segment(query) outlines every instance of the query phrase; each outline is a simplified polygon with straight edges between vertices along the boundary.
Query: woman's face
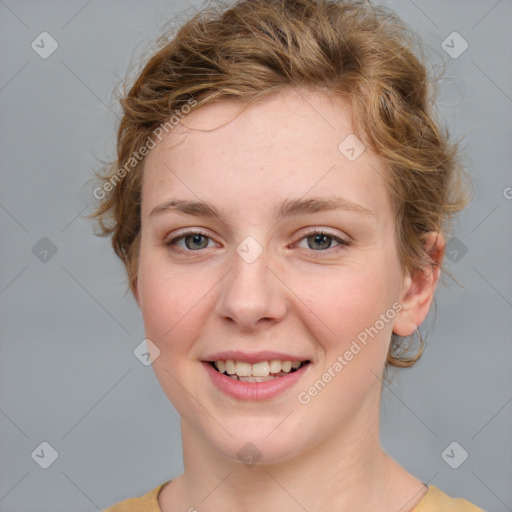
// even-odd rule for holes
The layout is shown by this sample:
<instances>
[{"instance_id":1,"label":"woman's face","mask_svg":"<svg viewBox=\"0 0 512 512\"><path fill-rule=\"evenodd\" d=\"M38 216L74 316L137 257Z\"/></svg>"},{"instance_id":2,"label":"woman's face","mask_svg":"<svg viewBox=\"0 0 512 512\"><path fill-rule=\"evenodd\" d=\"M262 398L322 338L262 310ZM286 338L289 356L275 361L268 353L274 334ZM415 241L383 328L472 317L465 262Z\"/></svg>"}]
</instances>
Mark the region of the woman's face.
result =
<instances>
[{"instance_id":1,"label":"woman's face","mask_svg":"<svg viewBox=\"0 0 512 512\"><path fill-rule=\"evenodd\" d=\"M414 331L401 308L411 282L399 265L393 211L384 184L382 162L367 149L363 150L353 138L350 111L319 94L286 90L254 104L234 119L242 105L235 100L225 100L196 109L177 126L148 154L143 182L142 225L137 293L147 336L161 351L152 364L161 386L181 416L184 427L220 455L237 460L247 453L269 463L287 460L343 433L358 432L362 437L377 426L380 380L393 329ZM217 359L242 376L242 380L222 375L208 363ZM287 373L262 383L244 382L243 374ZM308 362L296 371L274 361ZM325 207L324 200L338 203L330 208Z\"/></svg>"}]
</instances>

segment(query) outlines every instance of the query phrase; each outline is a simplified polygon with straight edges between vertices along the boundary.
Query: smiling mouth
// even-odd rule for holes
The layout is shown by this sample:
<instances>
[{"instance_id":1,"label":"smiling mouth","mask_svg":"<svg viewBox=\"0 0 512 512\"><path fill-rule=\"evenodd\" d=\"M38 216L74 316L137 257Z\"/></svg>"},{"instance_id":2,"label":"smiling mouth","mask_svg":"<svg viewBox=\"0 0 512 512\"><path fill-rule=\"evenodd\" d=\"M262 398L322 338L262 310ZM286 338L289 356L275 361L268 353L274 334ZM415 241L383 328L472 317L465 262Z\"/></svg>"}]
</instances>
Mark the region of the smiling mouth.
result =
<instances>
[{"instance_id":1,"label":"smiling mouth","mask_svg":"<svg viewBox=\"0 0 512 512\"><path fill-rule=\"evenodd\" d=\"M246 382L264 382L277 379L292 374L304 366L311 363L309 360L301 361L264 361L252 364L243 362L236 362L232 360L224 361L204 361L207 363L219 373L234 380Z\"/></svg>"}]
</instances>

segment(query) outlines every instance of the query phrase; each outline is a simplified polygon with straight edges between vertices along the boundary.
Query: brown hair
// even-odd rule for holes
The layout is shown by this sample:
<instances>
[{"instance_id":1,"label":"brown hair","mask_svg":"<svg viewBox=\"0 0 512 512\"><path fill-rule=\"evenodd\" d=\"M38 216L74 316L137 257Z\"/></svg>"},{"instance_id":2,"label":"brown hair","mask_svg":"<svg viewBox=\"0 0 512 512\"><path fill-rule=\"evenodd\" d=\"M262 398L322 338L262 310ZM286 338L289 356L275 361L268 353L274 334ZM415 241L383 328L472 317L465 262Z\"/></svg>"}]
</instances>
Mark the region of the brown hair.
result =
<instances>
[{"instance_id":1,"label":"brown hair","mask_svg":"<svg viewBox=\"0 0 512 512\"><path fill-rule=\"evenodd\" d=\"M349 100L354 114L354 133L382 159L387 169L386 178L395 213L398 251L403 268L412 271L424 268L431 261L424 247L423 234L430 231L447 232L449 218L465 206L469 197L469 188L464 187L466 174L460 162L458 143L450 143L447 130L441 131L432 108L434 79L430 78L423 63L413 50L415 37L396 15L382 7L362 1L310 0L242 0L230 6L217 6L202 10L182 26L174 37L164 36L129 91L119 100L124 111L117 135L117 159L98 176L101 182L98 207L89 217L99 220L102 236L111 235L113 248L126 267L131 291L135 291L141 223L140 212L144 159L141 150L162 126L193 102L198 107L213 100L231 97L252 101L286 87L308 87ZM406 356L412 346L404 344L405 339L393 334L386 365L407 367L413 365L421 356L424 346L421 336L419 349L414 356Z\"/></svg>"}]
</instances>

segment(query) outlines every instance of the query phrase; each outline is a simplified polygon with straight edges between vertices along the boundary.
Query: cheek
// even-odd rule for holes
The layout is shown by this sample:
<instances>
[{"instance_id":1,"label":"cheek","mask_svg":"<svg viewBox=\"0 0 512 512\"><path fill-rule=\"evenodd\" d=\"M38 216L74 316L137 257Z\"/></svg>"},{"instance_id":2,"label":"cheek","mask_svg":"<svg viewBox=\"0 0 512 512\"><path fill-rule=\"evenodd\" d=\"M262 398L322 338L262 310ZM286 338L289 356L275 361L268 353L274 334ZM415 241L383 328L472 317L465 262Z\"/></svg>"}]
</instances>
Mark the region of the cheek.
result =
<instances>
[{"instance_id":1,"label":"cheek","mask_svg":"<svg viewBox=\"0 0 512 512\"><path fill-rule=\"evenodd\" d=\"M190 407L190 398L184 389L194 388L194 373L197 362L188 360L189 355L194 346L194 342L201 337L201 329L205 323L205 314L212 304L208 304L207 283L199 276L187 272L186 276L177 266L171 271L166 264L150 263L141 257L141 271L139 275L139 287L141 311L143 318L146 338L150 339L159 349L159 355L152 363L153 371L166 395L183 418L196 415L197 411Z\"/></svg>"},{"instance_id":2,"label":"cheek","mask_svg":"<svg viewBox=\"0 0 512 512\"><path fill-rule=\"evenodd\" d=\"M302 274L295 276L294 284L290 286L300 300L297 305L302 311L301 315L303 319L309 318L309 328L315 333L315 337L327 348L333 346L337 349L341 349L348 344L366 328L373 326L378 319L393 305L393 295L386 269L374 267L370 263L364 266L341 267L324 275L309 276Z\"/></svg>"},{"instance_id":3,"label":"cheek","mask_svg":"<svg viewBox=\"0 0 512 512\"><path fill-rule=\"evenodd\" d=\"M178 351L180 340L186 341L193 333L195 326L202 325L197 319L203 314L205 305L208 301L208 287L212 286L200 276L175 265L171 272L170 266L158 261L151 262L142 255L138 280L138 285L140 300L140 305L147 337L153 341L162 351Z\"/></svg>"}]
</instances>

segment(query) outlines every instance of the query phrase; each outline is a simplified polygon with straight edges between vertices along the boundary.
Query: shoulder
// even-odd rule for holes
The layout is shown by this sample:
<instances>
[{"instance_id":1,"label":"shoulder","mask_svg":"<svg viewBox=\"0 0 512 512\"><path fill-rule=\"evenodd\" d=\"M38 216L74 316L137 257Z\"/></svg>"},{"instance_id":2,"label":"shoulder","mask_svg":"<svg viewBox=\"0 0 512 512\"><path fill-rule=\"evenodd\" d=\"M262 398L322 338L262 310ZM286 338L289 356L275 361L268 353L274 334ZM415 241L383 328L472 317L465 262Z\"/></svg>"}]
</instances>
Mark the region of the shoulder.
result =
<instances>
[{"instance_id":1,"label":"shoulder","mask_svg":"<svg viewBox=\"0 0 512 512\"><path fill-rule=\"evenodd\" d=\"M428 491L416 506L411 512L485 512L484 510L462 498L453 498L449 496L436 487L431 485L428 486Z\"/></svg>"},{"instance_id":2,"label":"shoulder","mask_svg":"<svg viewBox=\"0 0 512 512\"><path fill-rule=\"evenodd\" d=\"M103 510L103 512L161 512L158 502L158 495L162 489L168 482L164 482L142 496L138 497L134 497L117 503L108 508Z\"/></svg>"}]
</instances>

